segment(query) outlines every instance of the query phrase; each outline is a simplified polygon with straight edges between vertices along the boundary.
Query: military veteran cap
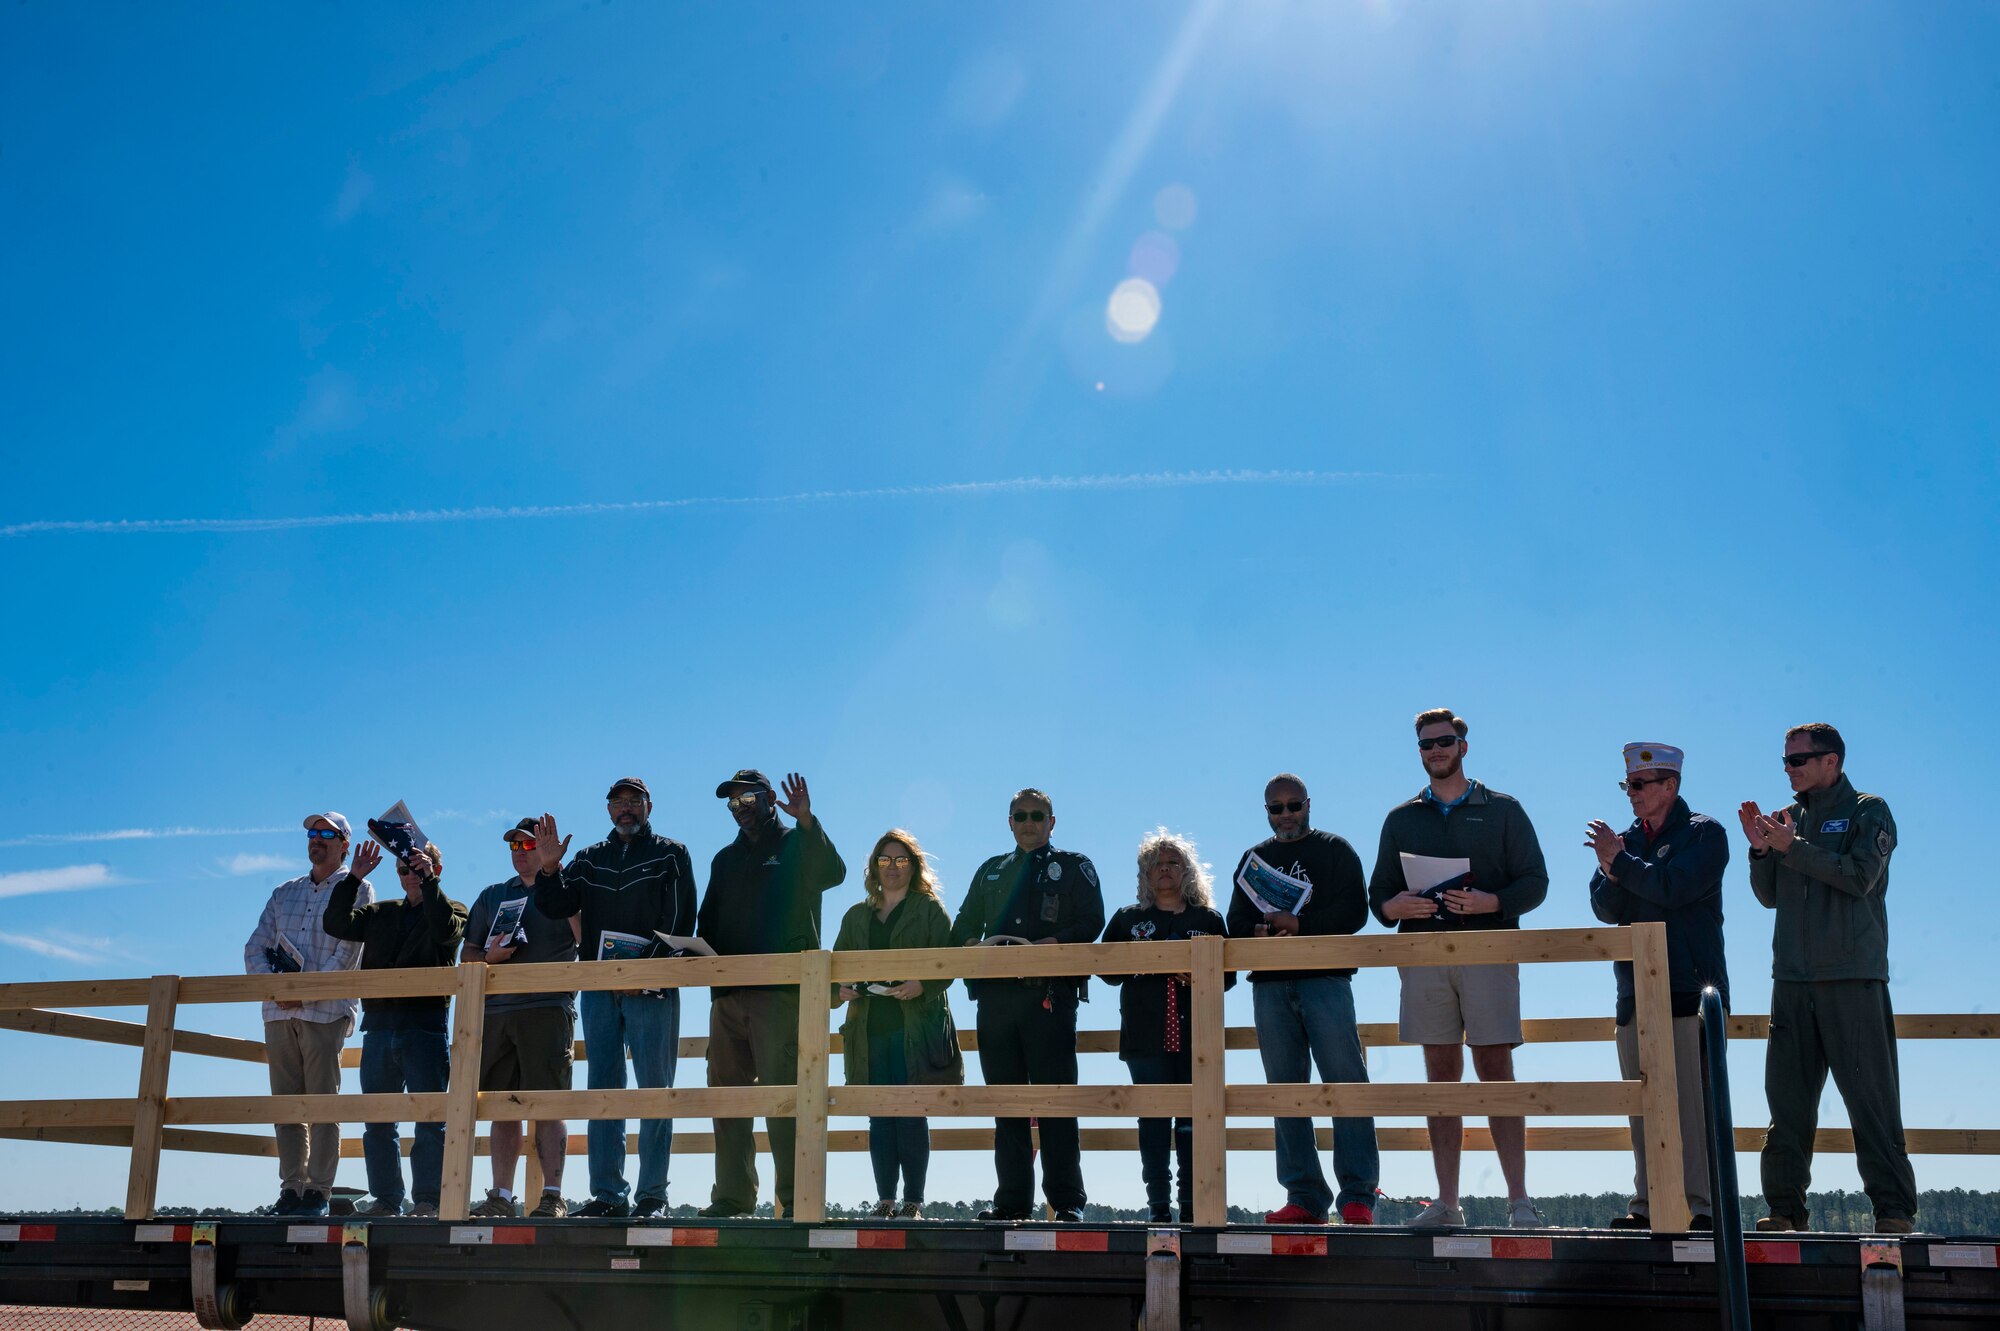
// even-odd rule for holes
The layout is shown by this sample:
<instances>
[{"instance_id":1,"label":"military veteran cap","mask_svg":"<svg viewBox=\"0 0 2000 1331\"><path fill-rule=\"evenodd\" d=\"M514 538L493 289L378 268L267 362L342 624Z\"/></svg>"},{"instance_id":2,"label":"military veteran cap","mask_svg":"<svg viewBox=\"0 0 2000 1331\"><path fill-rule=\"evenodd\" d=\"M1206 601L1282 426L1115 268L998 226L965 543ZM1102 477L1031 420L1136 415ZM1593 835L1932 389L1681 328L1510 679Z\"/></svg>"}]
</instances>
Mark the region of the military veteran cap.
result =
<instances>
[{"instance_id":1,"label":"military veteran cap","mask_svg":"<svg viewBox=\"0 0 2000 1331\"><path fill-rule=\"evenodd\" d=\"M740 769L730 778L719 784L716 790L716 798L726 798L733 794L748 790L772 790L768 777L756 769Z\"/></svg>"},{"instance_id":2,"label":"military veteran cap","mask_svg":"<svg viewBox=\"0 0 2000 1331\"><path fill-rule=\"evenodd\" d=\"M1636 742L1624 745L1623 754L1628 776L1647 771L1663 771L1681 774L1685 754L1674 746L1656 743Z\"/></svg>"}]
</instances>

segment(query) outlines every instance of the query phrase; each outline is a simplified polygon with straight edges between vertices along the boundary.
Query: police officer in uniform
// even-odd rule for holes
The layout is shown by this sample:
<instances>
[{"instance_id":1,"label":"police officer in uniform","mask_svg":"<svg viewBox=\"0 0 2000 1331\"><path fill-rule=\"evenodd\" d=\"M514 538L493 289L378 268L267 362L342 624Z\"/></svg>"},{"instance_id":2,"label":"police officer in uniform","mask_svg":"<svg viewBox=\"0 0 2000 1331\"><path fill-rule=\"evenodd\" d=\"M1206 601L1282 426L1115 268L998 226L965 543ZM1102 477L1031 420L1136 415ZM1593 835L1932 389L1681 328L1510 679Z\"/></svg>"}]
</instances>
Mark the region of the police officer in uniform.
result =
<instances>
[{"instance_id":1,"label":"police officer in uniform","mask_svg":"<svg viewBox=\"0 0 2000 1331\"><path fill-rule=\"evenodd\" d=\"M1880 1233L1907 1234L1913 1231L1918 1195L1903 1133L1895 1025L1888 990L1886 895L1897 830L1885 800L1856 790L1845 773L1844 740L1832 725L1817 723L1792 727L1786 734L1784 760L1795 799L1789 808L1765 816L1753 801L1740 806L1741 825L1750 843L1750 885L1760 903L1775 910L1773 986L1765 1078L1772 1123L1761 1158L1762 1182L1770 1213L1756 1223L1759 1231L1805 1230L1809 1221L1806 1198L1820 1099L1830 1070L1849 1112L1859 1170Z\"/></svg>"},{"instance_id":2,"label":"police officer in uniform","mask_svg":"<svg viewBox=\"0 0 2000 1331\"><path fill-rule=\"evenodd\" d=\"M953 926L953 941L962 945L1094 943L1105 924L1098 875L1088 858L1048 845L1055 821L1049 796L1031 787L1018 792L1010 802L1009 825L1017 848L981 864ZM981 1068L987 1085L1076 1085L1078 1076L1075 1034L1077 1007L1087 991L1087 977L969 980L966 985L978 1004L977 1027ZM996 1187L993 1208L979 1213L982 1220L1026 1220L1029 1216L1034 1187L1033 1146L1028 1118L1003 1118L996 1121L995 1147ZM1044 1192L1059 1222L1080 1222L1086 1201L1076 1119L1040 1117Z\"/></svg>"}]
</instances>

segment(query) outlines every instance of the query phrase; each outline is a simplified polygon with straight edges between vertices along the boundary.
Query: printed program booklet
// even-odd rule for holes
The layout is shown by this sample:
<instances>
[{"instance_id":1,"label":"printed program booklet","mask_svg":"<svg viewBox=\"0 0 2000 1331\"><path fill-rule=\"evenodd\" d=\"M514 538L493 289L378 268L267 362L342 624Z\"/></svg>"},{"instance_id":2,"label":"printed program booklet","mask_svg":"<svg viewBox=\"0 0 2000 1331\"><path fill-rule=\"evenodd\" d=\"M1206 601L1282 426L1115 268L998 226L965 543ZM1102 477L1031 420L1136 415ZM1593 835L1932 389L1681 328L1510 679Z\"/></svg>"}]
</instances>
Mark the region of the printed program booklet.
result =
<instances>
[{"instance_id":1,"label":"printed program booklet","mask_svg":"<svg viewBox=\"0 0 2000 1331\"><path fill-rule=\"evenodd\" d=\"M413 855L423 852L431 843L417 824L405 802L399 800L378 819L367 819L367 827L372 837L396 860L407 863Z\"/></svg>"},{"instance_id":2,"label":"printed program booklet","mask_svg":"<svg viewBox=\"0 0 2000 1331\"><path fill-rule=\"evenodd\" d=\"M523 923L529 898L521 897L502 902L496 909L493 921L486 943L488 950L496 945L512 945L526 941Z\"/></svg>"},{"instance_id":3,"label":"printed program booklet","mask_svg":"<svg viewBox=\"0 0 2000 1331\"><path fill-rule=\"evenodd\" d=\"M680 955L716 956L713 948L700 938L656 933L644 936L604 929L600 936L598 960L638 960Z\"/></svg>"},{"instance_id":4,"label":"printed program booklet","mask_svg":"<svg viewBox=\"0 0 2000 1331\"><path fill-rule=\"evenodd\" d=\"M276 947L266 949L267 959L274 973L297 973L305 970L305 959L301 951L281 930L276 936Z\"/></svg>"},{"instance_id":5,"label":"printed program booklet","mask_svg":"<svg viewBox=\"0 0 2000 1331\"><path fill-rule=\"evenodd\" d=\"M1237 885L1243 890L1253 906L1263 914L1283 913L1297 916L1310 900L1313 888L1309 881L1276 870L1255 853L1250 853L1236 879Z\"/></svg>"}]
</instances>

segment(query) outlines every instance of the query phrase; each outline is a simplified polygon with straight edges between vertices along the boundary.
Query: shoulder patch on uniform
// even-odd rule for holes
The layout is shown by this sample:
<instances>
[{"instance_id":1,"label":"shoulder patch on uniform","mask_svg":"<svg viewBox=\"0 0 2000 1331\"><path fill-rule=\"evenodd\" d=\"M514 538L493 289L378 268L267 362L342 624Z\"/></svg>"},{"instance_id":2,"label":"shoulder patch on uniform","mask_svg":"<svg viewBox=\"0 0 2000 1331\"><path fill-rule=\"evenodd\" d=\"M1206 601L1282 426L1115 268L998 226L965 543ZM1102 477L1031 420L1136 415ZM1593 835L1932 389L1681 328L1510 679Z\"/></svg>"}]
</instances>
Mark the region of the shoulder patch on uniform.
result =
<instances>
[{"instance_id":1,"label":"shoulder patch on uniform","mask_svg":"<svg viewBox=\"0 0 2000 1331\"><path fill-rule=\"evenodd\" d=\"M1819 830L1822 834L1833 833L1843 833L1849 830L1850 820L1846 818L1830 819L1823 822Z\"/></svg>"},{"instance_id":2,"label":"shoulder patch on uniform","mask_svg":"<svg viewBox=\"0 0 2000 1331\"><path fill-rule=\"evenodd\" d=\"M1091 862L1087 859L1079 858L1078 866L1085 879L1094 887L1098 886L1098 879Z\"/></svg>"},{"instance_id":3,"label":"shoulder patch on uniform","mask_svg":"<svg viewBox=\"0 0 2000 1331\"><path fill-rule=\"evenodd\" d=\"M1878 854L1885 856L1889 854L1893 846L1893 839L1888 829L1884 827L1878 829L1875 839L1875 847Z\"/></svg>"}]
</instances>

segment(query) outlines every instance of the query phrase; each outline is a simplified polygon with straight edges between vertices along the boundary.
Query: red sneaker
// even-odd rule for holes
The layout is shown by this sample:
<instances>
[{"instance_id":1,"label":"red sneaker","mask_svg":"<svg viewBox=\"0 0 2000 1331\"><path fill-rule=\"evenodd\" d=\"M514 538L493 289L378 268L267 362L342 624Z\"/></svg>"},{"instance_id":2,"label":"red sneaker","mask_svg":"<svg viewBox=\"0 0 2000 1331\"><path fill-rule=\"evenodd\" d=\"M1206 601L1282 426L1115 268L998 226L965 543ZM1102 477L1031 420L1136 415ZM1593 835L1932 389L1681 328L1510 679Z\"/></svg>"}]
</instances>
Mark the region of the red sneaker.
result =
<instances>
[{"instance_id":1,"label":"red sneaker","mask_svg":"<svg viewBox=\"0 0 2000 1331\"><path fill-rule=\"evenodd\" d=\"M1373 1224L1373 1212L1371 1207L1364 1203L1355 1202L1344 1205L1339 1212L1342 1224L1368 1226Z\"/></svg>"},{"instance_id":2,"label":"red sneaker","mask_svg":"<svg viewBox=\"0 0 2000 1331\"><path fill-rule=\"evenodd\" d=\"M1323 1225L1327 1223L1326 1218L1322 1216L1317 1216L1296 1204L1288 1203L1278 1210L1265 1215L1265 1223L1273 1225Z\"/></svg>"}]
</instances>

